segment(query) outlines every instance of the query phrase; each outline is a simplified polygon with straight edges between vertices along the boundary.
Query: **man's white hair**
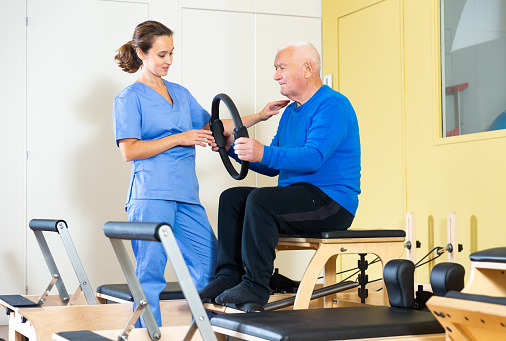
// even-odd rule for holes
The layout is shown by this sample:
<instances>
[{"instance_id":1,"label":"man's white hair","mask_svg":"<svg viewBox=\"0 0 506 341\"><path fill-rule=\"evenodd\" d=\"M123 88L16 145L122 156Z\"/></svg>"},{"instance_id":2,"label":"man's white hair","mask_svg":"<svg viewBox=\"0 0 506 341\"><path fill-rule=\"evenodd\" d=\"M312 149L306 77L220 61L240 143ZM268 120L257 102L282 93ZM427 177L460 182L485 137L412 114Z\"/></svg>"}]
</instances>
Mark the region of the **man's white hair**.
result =
<instances>
[{"instance_id":1,"label":"man's white hair","mask_svg":"<svg viewBox=\"0 0 506 341\"><path fill-rule=\"evenodd\" d=\"M305 59L310 61L313 65L317 74L321 73L320 72L321 66L320 56L317 50L311 43L300 40L295 41L291 41L286 43L282 45L278 48L278 52L290 47L294 47L298 50L303 50L305 54Z\"/></svg>"}]
</instances>

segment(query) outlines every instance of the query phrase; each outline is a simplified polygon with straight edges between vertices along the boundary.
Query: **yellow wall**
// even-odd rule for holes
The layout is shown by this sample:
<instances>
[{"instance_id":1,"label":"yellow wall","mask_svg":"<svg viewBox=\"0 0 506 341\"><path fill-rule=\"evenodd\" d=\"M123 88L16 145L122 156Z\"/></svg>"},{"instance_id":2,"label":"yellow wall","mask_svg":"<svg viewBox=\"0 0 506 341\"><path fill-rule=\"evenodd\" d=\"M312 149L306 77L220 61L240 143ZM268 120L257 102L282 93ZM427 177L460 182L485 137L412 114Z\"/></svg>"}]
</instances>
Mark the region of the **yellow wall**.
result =
<instances>
[{"instance_id":1,"label":"yellow wall","mask_svg":"<svg viewBox=\"0 0 506 341\"><path fill-rule=\"evenodd\" d=\"M447 213L455 212L458 219L458 242L465 248L457 257L469 273L469 255L472 251L506 245L506 208L506 138L504 130L441 139L439 20L439 0L322 0L323 46L323 74L334 74L334 88L349 97L357 112L361 131L363 178L359 208L353 228L404 228L405 212L410 211L416 214L416 239L422 241L422 248L416 251L418 260L435 246L445 246L447 242ZM418 281L428 282L428 266L418 269ZM447 260L447 255L443 255L437 262Z\"/></svg>"}]
</instances>

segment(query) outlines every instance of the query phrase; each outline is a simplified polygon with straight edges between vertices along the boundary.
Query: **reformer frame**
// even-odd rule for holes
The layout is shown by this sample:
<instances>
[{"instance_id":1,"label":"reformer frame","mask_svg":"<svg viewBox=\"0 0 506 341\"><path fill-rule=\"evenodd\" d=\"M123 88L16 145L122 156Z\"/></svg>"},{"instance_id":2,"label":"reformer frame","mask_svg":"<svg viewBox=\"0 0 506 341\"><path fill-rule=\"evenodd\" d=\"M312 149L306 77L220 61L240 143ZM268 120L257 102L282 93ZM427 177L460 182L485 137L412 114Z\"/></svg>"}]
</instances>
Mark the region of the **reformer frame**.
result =
<instances>
[{"instance_id":1,"label":"reformer frame","mask_svg":"<svg viewBox=\"0 0 506 341\"><path fill-rule=\"evenodd\" d=\"M68 231L67 223L63 220L39 219L32 219L29 223L29 227L33 231L51 276L51 280L44 291L41 296L35 295L4 295L0 296L0 305L5 308L8 315L9 323L9 340L20 340L23 336L32 339L36 339L37 332L35 330L34 324L26 317L35 311L28 311L31 309L42 310L35 308L48 307L60 308L81 305L97 306L98 302L95 296L83 266ZM70 298L57 265L44 236L44 232L53 232L58 233L66 250L69 259L79 282L78 288ZM48 322L36 322L37 325L42 331L48 326ZM50 295L50 292L55 285L58 292L58 295Z\"/></svg>"},{"instance_id":2,"label":"reformer frame","mask_svg":"<svg viewBox=\"0 0 506 341\"><path fill-rule=\"evenodd\" d=\"M189 340L200 339L196 332L198 328L202 341L217 341L206 312L202 304L170 226L164 223L143 223L109 222L104 225L104 233L110 240L126 279L131 293L137 305L135 312L122 330L116 331L95 329L95 333L87 331L83 333L91 333L94 339L101 340L113 340L117 334L117 340L124 340L129 339L137 341L152 340L182 340ZM123 240L135 240L160 241L166 252L180 285L193 317L193 321L184 334L183 331L184 327L158 327L135 272L124 244ZM73 333L57 333L53 335L53 340L84 340L81 335L83 331ZM142 314L146 328L134 329L134 324Z\"/></svg>"},{"instance_id":3,"label":"reformer frame","mask_svg":"<svg viewBox=\"0 0 506 341\"><path fill-rule=\"evenodd\" d=\"M471 273L467 284L460 295L446 295L449 297L433 297L428 300L427 305L438 320L446 329L447 340L457 341L472 340L495 340L504 339L506 335L506 247L500 247L476 252L470 255L471 263Z\"/></svg>"},{"instance_id":4,"label":"reformer frame","mask_svg":"<svg viewBox=\"0 0 506 341\"><path fill-rule=\"evenodd\" d=\"M129 240L135 239L161 242L187 301L193 317L192 323L184 340L190 340L198 328L204 340L217 340L211 326L206 312L201 302L200 298L191 278L190 274L173 233L171 226L165 223L154 224L152 223L139 223L109 222L104 225L104 233L110 240L122 269L127 280L129 288L137 304L143 300L147 301L129 257L123 242L124 239ZM142 315L149 334L153 340L158 339L155 334L160 332L148 303Z\"/></svg>"},{"instance_id":5,"label":"reformer frame","mask_svg":"<svg viewBox=\"0 0 506 341\"><path fill-rule=\"evenodd\" d=\"M29 226L33 231L44 258L52 277L52 279L43 295L39 301L39 305L47 297L54 284L58 290L61 300L69 305L73 305L81 293L84 293L87 303L91 305L96 305L98 303L94 293L69 233L67 223L63 220L34 219L30 221ZM43 232L55 232L59 234L68 256L74 269L76 275L79 282L78 288L70 299L62 278L44 236Z\"/></svg>"},{"instance_id":6,"label":"reformer frame","mask_svg":"<svg viewBox=\"0 0 506 341\"><path fill-rule=\"evenodd\" d=\"M42 295L0 295L0 305L6 308L9 321L9 341L21 341L28 337L31 341L40 340L51 340L51 336L54 332L90 329L109 330L123 328L125 323L131 316L134 310L132 302L125 302L121 304L101 304L104 300L96 298L68 231L67 223L63 220L33 219L29 224L37 240L51 275L51 281ZM57 232L61 238L80 284L73 296L69 297L61 275L44 236L44 232ZM174 307L166 303L162 309L162 321L171 319L176 313L178 318L173 322L177 325L187 325L190 321L188 307L182 300L178 300ZM49 295L50 291L55 285L59 294Z\"/></svg>"}]
</instances>

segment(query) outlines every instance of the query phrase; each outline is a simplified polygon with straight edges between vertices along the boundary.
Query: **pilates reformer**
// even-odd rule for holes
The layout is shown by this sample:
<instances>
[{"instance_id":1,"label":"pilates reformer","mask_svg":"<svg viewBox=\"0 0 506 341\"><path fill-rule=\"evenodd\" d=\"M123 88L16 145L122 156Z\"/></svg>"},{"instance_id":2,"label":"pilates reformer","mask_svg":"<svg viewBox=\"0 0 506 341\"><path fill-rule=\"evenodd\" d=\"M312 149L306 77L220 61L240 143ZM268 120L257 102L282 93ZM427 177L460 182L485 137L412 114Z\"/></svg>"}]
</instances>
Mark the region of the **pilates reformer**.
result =
<instances>
[{"instance_id":1,"label":"pilates reformer","mask_svg":"<svg viewBox=\"0 0 506 341\"><path fill-rule=\"evenodd\" d=\"M499 247L473 253L470 255L471 263L471 273L467 284L461 292L450 291L443 297L433 297L428 300L427 305L437 319L445 328L447 339L455 341L466 340L506 340L506 247Z\"/></svg>"},{"instance_id":2,"label":"pilates reformer","mask_svg":"<svg viewBox=\"0 0 506 341\"><path fill-rule=\"evenodd\" d=\"M52 339L73 341L82 340L163 340L192 340L200 338L196 333L198 329L203 340L217 340L206 312L191 278L170 226L164 223L143 223L109 222L104 225L104 233L110 240L127 281L129 289L137 305L135 310L124 328L114 331L91 328L95 331L82 331L55 333ZM123 241L124 239L129 240L136 239L154 241L158 241L162 243L178 280L180 286L193 317L192 323L187 327L158 327L131 263ZM134 328L135 323L142 314L146 328Z\"/></svg>"},{"instance_id":3,"label":"pilates reformer","mask_svg":"<svg viewBox=\"0 0 506 341\"><path fill-rule=\"evenodd\" d=\"M388 297L390 306L359 306L330 309L323 308L319 309L291 310L261 312L241 314L224 314L213 317L211 323L220 340L225 340L229 336L245 340L294 341L311 340L315 341L332 340L382 340L441 341L445 339L444 329L429 311L413 309L415 304L414 293L414 265L411 261L398 259L388 262L384 268L384 282L389 293ZM449 290L463 288L464 284L463 267L455 262L448 265L436 265L431 274L431 284L439 292L445 292Z\"/></svg>"},{"instance_id":4,"label":"pilates reformer","mask_svg":"<svg viewBox=\"0 0 506 341\"><path fill-rule=\"evenodd\" d=\"M88 329L92 326L101 329L115 329L122 328L125 320L129 318L133 311L133 302L124 301L123 304L106 305L104 298L97 298L94 294L89 280L85 272L69 233L67 223L63 220L32 219L28 225L34 233L51 275L51 280L42 295L0 295L0 305L4 307L8 315L9 331L9 340L15 340L19 341L25 338L32 340L51 340L51 334L57 331L62 331ZM44 232L57 232L62 240L79 282L79 286L72 296L68 294L61 275L44 236ZM191 315L184 300L175 300L162 306L162 321L175 325L187 325L191 320ZM59 294L50 295L49 293L55 286Z\"/></svg>"},{"instance_id":5,"label":"pilates reformer","mask_svg":"<svg viewBox=\"0 0 506 341\"><path fill-rule=\"evenodd\" d=\"M45 338L41 335L51 336L46 331L56 327L41 315L38 314L42 311L47 312L47 317L54 314L62 313L64 309L80 310L82 305L96 306L98 303L68 231L67 223L63 220L34 219L29 222L29 227L33 231L51 275L51 279L46 289L40 296L32 295L0 295L0 305L4 307L8 315L9 325L9 340L19 340L23 337L27 337L33 340ZM56 232L60 236L79 282L78 288L70 298L60 273L44 236L44 232ZM59 295L49 295L53 287L57 289ZM33 320L28 316L32 316L36 320ZM125 308L132 310L131 306Z\"/></svg>"}]
</instances>

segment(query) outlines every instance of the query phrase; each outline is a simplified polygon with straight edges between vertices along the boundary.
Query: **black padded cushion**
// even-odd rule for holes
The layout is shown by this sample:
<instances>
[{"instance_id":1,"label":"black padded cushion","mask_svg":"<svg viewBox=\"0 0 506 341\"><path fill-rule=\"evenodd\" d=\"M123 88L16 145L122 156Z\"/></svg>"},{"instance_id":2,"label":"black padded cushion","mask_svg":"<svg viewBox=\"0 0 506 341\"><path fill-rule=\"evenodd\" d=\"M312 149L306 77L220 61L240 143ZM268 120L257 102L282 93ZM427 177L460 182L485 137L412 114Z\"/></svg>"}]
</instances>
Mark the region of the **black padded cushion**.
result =
<instances>
[{"instance_id":1,"label":"black padded cushion","mask_svg":"<svg viewBox=\"0 0 506 341\"><path fill-rule=\"evenodd\" d=\"M22 308L40 307L40 305L39 304L28 299L21 295L0 295L0 300L1 300L13 307Z\"/></svg>"},{"instance_id":2,"label":"black padded cushion","mask_svg":"<svg viewBox=\"0 0 506 341\"><path fill-rule=\"evenodd\" d=\"M129 289L127 283L123 284L109 284L103 285L98 287L96 291L99 293L117 298L122 300L131 301L133 302L133 297ZM167 282L166 288L162 292L160 295L160 300L166 300L185 299L184 295L178 282Z\"/></svg>"},{"instance_id":3,"label":"black padded cushion","mask_svg":"<svg viewBox=\"0 0 506 341\"><path fill-rule=\"evenodd\" d=\"M463 293L455 291L449 291L444 297L459 299L474 301L495 304L502 305L506 305L506 297L498 297L482 295L471 294Z\"/></svg>"},{"instance_id":4,"label":"black padded cushion","mask_svg":"<svg viewBox=\"0 0 506 341\"><path fill-rule=\"evenodd\" d=\"M415 304L414 295L414 278L415 266L413 262L409 260L395 259L388 262L385 266L383 272L383 278L387 290L390 306L395 307L413 309Z\"/></svg>"},{"instance_id":5,"label":"black padded cushion","mask_svg":"<svg viewBox=\"0 0 506 341\"><path fill-rule=\"evenodd\" d=\"M342 340L396 336L444 333L444 330L433 315L429 312L380 306L360 306L330 309L328 308L296 310L270 311L265 312L217 315L211 319L211 325L216 326L272 341L305 341Z\"/></svg>"},{"instance_id":6,"label":"black padded cushion","mask_svg":"<svg viewBox=\"0 0 506 341\"><path fill-rule=\"evenodd\" d=\"M445 296L446 293L452 290L455 291L461 291L464 287L465 283L464 279L465 273L464 267L460 264L456 263L445 262L435 265L430 274L430 282L432 290L434 295L439 296Z\"/></svg>"},{"instance_id":7,"label":"black padded cushion","mask_svg":"<svg viewBox=\"0 0 506 341\"><path fill-rule=\"evenodd\" d=\"M346 230L341 230L322 232L299 232L296 234L284 235L280 235L280 237L310 238L329 239L356 238L375 238L398 237L405 237L406 235L405 230L380 230L382 229L374 230L355 230L350 229Z\"/></svg>"},{"instance_id":8,"label":"black padded cushion","mask_svg":"<svg viewBox=\"0 0 506 341\"><path fill-rule=\"evenodd\" d=\"M87 330L82 330L84 331L78 331L62 332L56 333L56 334L65 339L71 341L99 341L106 340L110 341L110 339Z\"/></svg>"},{"instance_id":9,"label":"black padded cushion","mask_svg":"<svg viewBox=\"0 0 506 341\"><path fill-rule=\"evenodd\" d=\"M470 256L471 261L478 262L493 262L506 263L506 247L496 247L498 248L493 248L472 253Z\"/></svg>"}]
</instances>

